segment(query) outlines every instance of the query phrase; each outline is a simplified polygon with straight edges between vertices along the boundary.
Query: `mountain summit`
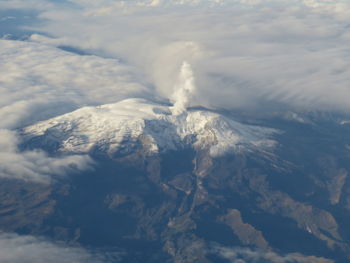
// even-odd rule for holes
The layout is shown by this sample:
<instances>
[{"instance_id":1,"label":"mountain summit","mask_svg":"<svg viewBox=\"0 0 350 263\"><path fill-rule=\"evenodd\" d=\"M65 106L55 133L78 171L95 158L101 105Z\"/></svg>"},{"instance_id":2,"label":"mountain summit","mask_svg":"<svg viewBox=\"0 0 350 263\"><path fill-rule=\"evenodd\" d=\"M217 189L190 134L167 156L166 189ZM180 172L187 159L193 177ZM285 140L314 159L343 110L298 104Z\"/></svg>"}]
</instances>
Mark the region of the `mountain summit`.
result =
<instances>
[{"instance_id":1,"label":"mountain summit","mask_svg":"<svg viewBox=\"0 0 350 263\"><path fill-rule=\"evenodd\" d=\"M263 149L273 147L275 142L269 138L278 131L273 129L243 124L223 115L208 110L190 109L179 114L172 114L172 107L157 104L141 99L128 99L116 103L93 107L84 107L70 113L31 125L23 130L26 141L35 139L42 142L46 145L54 145L55 149L62 152L79 153L88 153L96 150L104 152L110 155L130 153L141 145L147 149L148 154L152 154L190 147L197 149L208 149L211 156L217 156L228 152L243 151L251 149Z\"/></svg>"}]
</instances>

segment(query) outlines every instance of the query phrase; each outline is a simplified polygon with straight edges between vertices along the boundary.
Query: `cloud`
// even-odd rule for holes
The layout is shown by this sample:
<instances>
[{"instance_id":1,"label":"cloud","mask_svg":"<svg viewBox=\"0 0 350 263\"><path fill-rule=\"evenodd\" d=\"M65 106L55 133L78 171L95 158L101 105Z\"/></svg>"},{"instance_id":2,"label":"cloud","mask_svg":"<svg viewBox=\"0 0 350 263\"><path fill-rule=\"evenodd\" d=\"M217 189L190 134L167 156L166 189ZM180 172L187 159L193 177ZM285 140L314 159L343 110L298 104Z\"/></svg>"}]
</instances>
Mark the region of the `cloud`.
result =
<instances>
[{"instance_id":1,"label":"cloud","mask_svg":"<svg viewBox=\"0 0 350 263\"><path fill-rule=\"evenodd\" d=\"M83 56L63 51L53 47L39 44L18 41L0 40L0 72L0 119L0 177L29 180L46 183L52 181L50 177L81 171L92 167L92 160L87 156L76 156L50 157L43 151L30 151L20 152L17 146L20 142L14 130L39 121L68 112L85 105L97 105L109 102L115 102L129 96L146 96L146 90L143 85L135 81L136 77L131 72L130 67L124 66L114 59L106 59L93 56Z\"/></svg>"},{"instance_id":2,"label":"cloud","mask_svg":"<svg viewBox=\"0 0 350 263\"><path fill-rule=\"evenodd\" d=\"M2 0L0 3L0 9L10 10L13 9L20 9L39 10L48 10L46 9L51 8L54 6L50 1L42 0L25 0L27 1L21 0Z\"/></svg>"},{"instance_id":3,"label":"cloud","mask_svg":"<svg viewBox=\"0 0 350 263\"><path fill-rule=\"evenodd\" d=\"M41 18L46 21L43 25L35 28L49 34L55 38L41 42L56 45L69 45L93 52L94 54L117 58L121 58L143 77L144 82L156 87L157 94L171 100L178 71L184 60L192 66L197 85L196 93L192 103L215 108L249 108L269 105L282 104L297 109L350 111L350 107L346 99L350 94L347 84L350 78L348 45L349 35L346 19L349 15L350 5L347 1L286 0L264 1L254 0L208 1L106 1L72 1L80 8L52 9L41 13Z\"/></svg>"},{"instance_id":4,"label":"cloud","mask_svg":"<svg viewBox=\"0 0 350 263\"><path fill-rule=\"evenodd\" d=\"M40 150L20 152L17 147L18 139L12 131L0 129L0 178L20 179L34 181L40 183L50 183L59 176L80 172L86 170L92 169L93 165L91 158L85 155L73 155L53 158L48 156L46 153Z\"/></svg>"},{"instance_id":5,"label":"cloud","mask_svg":"<svg viewBox=\"0 0 350 263\"><path fill-rule=\"evenodd\" d=\"M45 239L32 236L23 236L11 233L0 233L0 262L5 263L73 263L105 263L109 262L103 255L99 254L93 253L83 248L61 243L54 243Z\"/></svg>"},{"instance_id":6,"label":"cloud","mask_svg":"<svg viewBox=\"0 0 350 263\"><path fill-rule=\"evenodd\" d=\"M117 101L130 96L146 96L146 88L137 81L130 67L123 65L115 59L107 59L94 56L82 56L60 50L49 46L38 44L18 41L0 40L0 69L1 73L0 78L0 90L1 94L0 103L0 116L2 120L0 128L15 128L25 125L29 122L33 122L68 112L84 105L97 105Z\"/></svg>"},{"instance_id":7,"label":"cloud","mask_svg":"<svg viewBox=\"0 0 350 263\"><path fill-rule=\"evenodd\" d=\"M238 247L234 248L222 247L217 247L211 252L213 252L223 258L228 260L233 263L294 263L331 263L335 261L329 259L312 256L305 256L298 253L293 253L285 255L280 255L276 253L269 251L255 250L248 248Z\"/></svg>"}]
</instances>

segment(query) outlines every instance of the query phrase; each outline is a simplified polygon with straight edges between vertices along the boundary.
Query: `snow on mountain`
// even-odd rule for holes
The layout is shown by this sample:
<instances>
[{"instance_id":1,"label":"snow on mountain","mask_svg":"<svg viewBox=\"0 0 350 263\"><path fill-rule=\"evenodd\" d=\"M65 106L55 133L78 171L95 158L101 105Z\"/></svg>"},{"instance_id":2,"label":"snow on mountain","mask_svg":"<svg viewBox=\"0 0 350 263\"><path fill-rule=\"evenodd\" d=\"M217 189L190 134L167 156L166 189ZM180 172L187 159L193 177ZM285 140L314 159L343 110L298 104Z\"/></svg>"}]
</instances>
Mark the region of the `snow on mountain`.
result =
<instances>
[{"instance_id":1,"label":"snow on mountain","mask_svg":"<svg viewBox=\"0 0 350 263\"><path fill-rule=\"evenodd\" d=\"M228 152L255 149L270 148L276 143L269 138L277 131L273 129L242 124L220 114L205 110L190 109L180 114L173 115L170 107L152 103L142 99L127 99L114 104L110 104L94 107L84 107L70 113L31 125L23 129L24 141L35 139L43 140L47 143L57 145L57 151L73 153L88 153L96 149L111 154L129 154L142 144L150 154L192 146L196 149L208 149L213 157Z\"/></svg>"}]
</instances>

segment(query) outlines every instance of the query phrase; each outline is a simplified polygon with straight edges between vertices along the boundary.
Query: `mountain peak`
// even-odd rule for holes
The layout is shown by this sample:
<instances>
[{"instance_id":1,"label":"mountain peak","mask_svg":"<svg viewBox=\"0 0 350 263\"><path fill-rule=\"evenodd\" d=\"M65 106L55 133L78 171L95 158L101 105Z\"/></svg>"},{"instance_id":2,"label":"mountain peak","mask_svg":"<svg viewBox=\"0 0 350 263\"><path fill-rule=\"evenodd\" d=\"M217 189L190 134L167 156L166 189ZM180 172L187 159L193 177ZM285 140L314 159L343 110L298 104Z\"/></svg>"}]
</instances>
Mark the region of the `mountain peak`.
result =
<instances>
[{"instance_id":1,"label":"mountain peak","mask_svg":"<svg viewBox=\"0 0 350 263\"><path fill-rule=\"evenodd\" d=\"M125 154L132 153L140 142L147 148L150 155L170 150L189 147L196 149L208 149L213 157L228 152L238 151L246 149L271 147L275 143L270 138L276 130L262 127L243 124L217 113L205 110L195 110L190 109L179 114L173 114L171 107L153 103L143 99L128 99L112 104L108 104L95 107L84 107L74 111L30 126L23 129L24 141L32 140L50 142L50 145L55 145L57 151L76 153L87 153L97 149L112 155L119 152Z\"/></svg>"}]
</instances>

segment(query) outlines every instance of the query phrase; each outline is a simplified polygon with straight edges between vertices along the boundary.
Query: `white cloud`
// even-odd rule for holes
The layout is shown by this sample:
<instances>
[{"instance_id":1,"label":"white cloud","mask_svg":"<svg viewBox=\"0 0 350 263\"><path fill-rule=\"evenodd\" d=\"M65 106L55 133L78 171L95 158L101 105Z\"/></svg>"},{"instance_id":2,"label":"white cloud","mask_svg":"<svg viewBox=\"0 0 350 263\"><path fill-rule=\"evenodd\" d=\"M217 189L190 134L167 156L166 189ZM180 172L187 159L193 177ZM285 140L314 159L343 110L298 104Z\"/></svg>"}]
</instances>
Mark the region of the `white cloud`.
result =
<instances>
[{"instance_id":1,"label":"white cloud","mask_svg":"<svg viewBox=\"0 0 350 263\"><path fill-rule=\"evenodd\" d=\"M93 56L81 56L59 50L49 46L38 44L18 41L0 40L0 72L3 72L0 76L0 116L2 120L0 128L13 128L41 119L45 119L87 104L96 105L108 102L114 102L130 96L145 96L146 90L144 86L137 81L130 67L124 66L115 59L106 59ZM41 113L45 108L45 114Z\"/></svg>"},{"instance_id":2,"label":"white cloud","mask_svg":"<svg viewBox=\"0 0 350 263\"><path fill-rule=\"evenodd\" d=\"M0 262L5 263L78 263L100 263L107 262L103 256L94 254L82 248L59 243L54 243L44 239L31 236L22 236L10 233L0 233Z\"/></svg>"},{"instance_id":3,"label":"white cloud","mask_svg":"<svg viewBox=\"0 0 350 263\"><path fill-rule=\"evenodd\" d=\"M50 44L63 44L70 45L108 56L121 58L134 66L139 75L157 88L158 93L166 98L171 98L179 68L184 61L188 61L192 66L198 86L194 103L206 106L232 108L258 106L260 102L281 103L297 108L336 110L350 111L350 107L346 98L350 95L347 85L350 79L348 41L350 36L345 18L349 15L350 5L347 1L285 0L260 1L256 0L208 1L160 1L153 5L151 1L105 1L96 2L92 1L71 1L80 5L80 8L72 8L61 11L49 9L40 16L48 21L40 29L56 37Z\"/></svg>"},{"instance_id":4,"label":"white cloud","mask_svg":"<svg viewBox=\"0 0 350 263\"><path fill-rule=\"evenodd\" d=\"M34 181L40 183L51 183L58 176L75 173L86 170L92 169L93 165L93 161L87 155L73 155L53 158L48 156L44 152L39 150L33 151L27 151L21 152L17 149L18 139L12 131L0 129L0 178L20 179Z\"/></svg>"},{"instance_id":5,"label":"white cloud","mask_svg":"<svg viewBox=\"0 0 350 263\"><path fill-rule=\"evenodd\" d=\"M294 263L292 262L299 263L331 263L335 261L324 258L312 256L305 256L298 253L293 253L285 255L280 255L274 252L270 251L255 250L248 248L237 247L233 248L223 247L216 247L213 252L226 259L233 263L260 263L264 262L273 263Z\"/></svg>"},{"instance_id":6,"label":"white cloud","mask_svg":"<svg viewBox=\"0 0 350 263\"><path fill-rule=\"evenodd\" d=\"M0 89L0 131L1 135L0 160L0 177L30 180L42 182L49 182L52 175L60 175L91 168L92 160L86 156L67 156L59 158L48 157L43 151L30 151L20 152L17 148L18 141L12 130L67 112L87 104L96 105L108 102L115 102L129 96L145 96L146 90L144 86L134 81L136 78L129 67L124 66L114 59L106 59L93 56L81 56L59 50L53 47L39 44L18 41L0 40Z\"/></svg>"},{"instance_id":7,"label":"white cloud","mask_svg":"<svg viewBox=\"0 0 350 263\"><path fill-rule=\"evenodd\" d=\"M54 7L54 4L49 1L45 0L2 0L0 3L0 9L10 10L11 9L18 9L35 10L39 10L43 11Z\"/></svg>"}]
</instances>

